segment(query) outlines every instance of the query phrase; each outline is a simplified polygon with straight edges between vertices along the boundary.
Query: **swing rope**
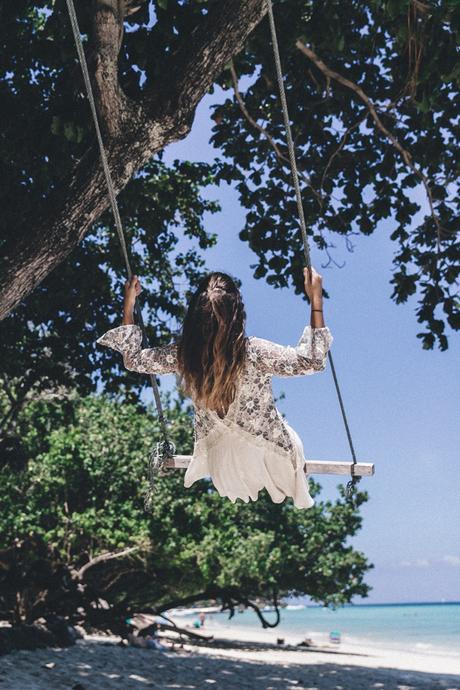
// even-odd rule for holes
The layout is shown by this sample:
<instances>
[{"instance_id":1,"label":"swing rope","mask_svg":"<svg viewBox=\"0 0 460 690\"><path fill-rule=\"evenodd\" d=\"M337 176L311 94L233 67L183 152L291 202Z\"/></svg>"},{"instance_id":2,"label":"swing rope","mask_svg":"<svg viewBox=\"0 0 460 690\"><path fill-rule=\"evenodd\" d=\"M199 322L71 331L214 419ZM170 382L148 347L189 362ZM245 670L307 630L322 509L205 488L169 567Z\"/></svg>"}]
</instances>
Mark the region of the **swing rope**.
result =
<instances>
[{"instance_id":1,"label":"swing rope","mask_svg":"<svg viewBox=\"0 0 460 690\"><path fill-rule=\"evenodd\" d=\"M85 85L99 148L101 160L116 228L127 273L129 280L133 274L130 262L127 243L120 214L115 190L102 135L91 81L73 0L66 0L72 31ZM162 467L166 458L173 457L175 450L175 446L170 440L158 386L154 374L148 374L154 397L162 439L157 445L155 451L151 454L149 464L149 489L146 499L146 506L148 506L151 500L155 478ZM142 344L144 348L148 345L146 331L141 309L138 301L136 298L135 307L136 318L142 333Z\"/></svg>"},{"instance_id":2,"label":"swing rope","mask_svg":"<svg viewBox=\"0 0 460 690\"><path fill-rule=\"evenodd\" d=\"M267 4L269 22L276 74L286 136L290 166L298 212L300 229L305 260L307 268L311 269L311 259L300 185L289 115L282 68L273 9L272 0L266 0ZM346 497L351 497L360 478L355 475L353 470L357 462L354 446L349 425L332 355L329 350L328 356L335 388L352 458L351 479L346 485Z\"/></svg>"}]
</instances>

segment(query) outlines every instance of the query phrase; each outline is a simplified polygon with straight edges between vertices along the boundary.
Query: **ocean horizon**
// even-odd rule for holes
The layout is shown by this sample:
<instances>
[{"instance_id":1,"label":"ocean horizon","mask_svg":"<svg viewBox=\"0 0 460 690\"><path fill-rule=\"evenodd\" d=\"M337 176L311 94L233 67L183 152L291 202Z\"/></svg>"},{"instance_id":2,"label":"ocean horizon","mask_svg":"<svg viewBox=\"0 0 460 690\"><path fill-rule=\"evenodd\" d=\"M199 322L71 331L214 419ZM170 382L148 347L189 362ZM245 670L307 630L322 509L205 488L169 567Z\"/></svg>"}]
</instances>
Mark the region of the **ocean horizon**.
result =
<instances>
[{"instance_id":1,"label":"ocean horizon","mask_svg":"<svg viewBox=\"0 0 460 690\"><path fill-rule=\"evenodd\" d=\"M420 601L412 601L390 602L354 603L348 603L343 605L343 609L348 607L353 608L358 606L361 607L394 606L417 606L456 605L460 605L460 600L447 600ZM301 604L307 608L324 608L321 604L311 603ZM289 602L286 606L292 606Z\"/></svg>"}]
</instances>

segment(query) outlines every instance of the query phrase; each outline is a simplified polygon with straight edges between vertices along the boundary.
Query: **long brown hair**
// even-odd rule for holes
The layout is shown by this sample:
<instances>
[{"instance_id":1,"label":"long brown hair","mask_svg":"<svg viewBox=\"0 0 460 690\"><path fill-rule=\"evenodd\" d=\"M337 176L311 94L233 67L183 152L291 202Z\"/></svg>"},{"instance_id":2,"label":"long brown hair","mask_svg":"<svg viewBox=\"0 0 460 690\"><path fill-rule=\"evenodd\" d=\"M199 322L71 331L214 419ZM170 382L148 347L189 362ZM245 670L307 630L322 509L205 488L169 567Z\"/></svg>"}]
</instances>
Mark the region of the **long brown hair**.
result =
<instances>
[{"instance_id":1,"label":"long brown hair","mask_svg":"<svg viewBox=\"0 0 460 690\"><path fill-rule=\"evenodd\" d=\"M221 416L226 413L230 404L234 399L238 376L244 365L246 352L246 339L245 332L246 314L239 289L234 279L227 274L220 272L211 272L202 279L191 299L183 323L181 336L178 345L178 360L182 390L200 406L217 411Z\"/></svg>"}]
</instances>

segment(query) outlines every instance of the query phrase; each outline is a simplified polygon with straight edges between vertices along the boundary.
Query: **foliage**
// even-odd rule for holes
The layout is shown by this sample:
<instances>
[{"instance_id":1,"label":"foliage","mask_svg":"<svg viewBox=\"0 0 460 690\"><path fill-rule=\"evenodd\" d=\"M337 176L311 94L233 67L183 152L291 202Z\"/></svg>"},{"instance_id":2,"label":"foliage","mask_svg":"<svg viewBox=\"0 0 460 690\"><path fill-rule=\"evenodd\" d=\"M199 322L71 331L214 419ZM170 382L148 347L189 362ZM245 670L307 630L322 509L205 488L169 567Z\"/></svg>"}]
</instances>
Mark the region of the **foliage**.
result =
<instances>
[{"instance_id":1,"label":"foliage","mask_svg":"<svg viewBox=\"0 0 460 690\"><path fill-rule=\"evenodd\" d=\"M460 27L460 5L450 2L423 3L407 0L388 2L342 2L335 0L308 3L296 0L279 2L276 13L282 57L286 76L293 135L296 143L307 226L315 244L326 251L330 263L338 260L335 237L339 236L349 248L358 234L371 235L387 218L395 248L392 297L399 303L418 295L417 319L427 329L419 335L425 348L432 348L436 341L442 350L448 347L446 327L460 329L458 288L459 265L458 124L460 75L457 50ZM213 145L229 160L217 177L237 184L241 203L247 209L246 224L239 236L258 254L254 275L275 286L286 286L297 276L296 289L301 292L301 242L285 144L285 136L277 91L274 65L267 24L263 22L257 30L247 51L235 60L237 72L251 81L244 93L245 115L231 90L224 103L215 107ZM326 74L295 45L300 38L328 68L353 83L355 89ZM220 84L232 90L231 73L224 73ZM272 142L249 121L248 115L271 136ZM408 152L409 164L393 141ZM372 116L369 102L374 108L379 125ZM430 213L429 195L434 207Z\"/></svg>"},{"instance_id":2,"label":"foliage","mask_svg":"<svg viewBox=\"0 0 460 690\"><path fill-rule=\"evenodd\" d=\"M424 347L448 347L446 324L458 329L458 244L456 240L458 209L456 148L458 137L458 63L456 55L460 10L454 2L355 2L284 0L275 6L294 135L301 169L305 212L312 239L336 262L335 238L343 238L348 247L357 235L374 233L385 219L392 218L392 238L395 243L393 297L398 303L418 294L417 319L428 327L420 335ZM240 236L257 254L254 276L276 287L293 283L300 292L300 265L303 261L288 168L275 154L267 139L247 121L230 89L225 102L215 108L213 142L221 159L214 165L176 161L171 167L153 159L120 196L121 209L133 250L133 265L146 283L144 298L152 343L164 341L182 312L177 282L194 285L206 266L200 252L215 243L217 235L204 231L204 216L218 211L218 205L207 198L207 187L218 180L235 183L248 216ZM4 182L0 191L2 209L0 243L19 231L27 232L27 219L35 215L43 199L83 153L93 134L63 2L21 0L0 5L2 130L0 168ZM65 385L87 393L103 380L110 391L125 387L140 390L142 378L121 378L112 354L95 350L94 338L115 320L124 269L109 215L104 216L78 249L1 325L5 385L20 380L12 397L12 417L30 392ZM161 83L163 58L189 36L190 28L214 1L143 2L141 10L128 18L120 63L120 81L127 94L140 98L146 84ZM284 152L284 137L267 26L264 21L235 62L237 72L251 80L243 96L248 112ZM332 68L361 87L375 106L382 122L411 153L413 161L429 180L441 232L427 211L421 182L370 118L365 104L350 90L323 75L294 45L300 37ZM82 30L88 33L90 3L80 4ZM189 248L177 254L179 235L189 237ZM227 89L232 87L229 71L218 82Z\"/></svg>"},{"instance_id":3,"label":"foliage","mask_svg":"<svg viewBox=\"0 0 460 690\"><path fill-rule=\"evenodd\" d=\"M53 389L59 386L74 387L83 392L93 391L97 382L106 382L109 391L129 388L133 396L146 382L138 377L128 377L120 371L118 357L95 346L95 341L114 321L116 311L121 311L121 297L124 274L121 255L116 236L109 227L108 217L103 219L95 232L84 240L69 260L59 267L1 326L4 383L11 389L12 404L18 406L29 393ZM183 310L182 296L179 291L181 280L185 285L202 275L204 262L192 241L189 249L177 250L179 230L198 242L201 249L214 245L215 236L204 231L202 223L203 214L217 211L216 203L203 199L200 189L211 181L207 166L177 161L170 169L160 161L153 161L145 167L142 175L133 180L123 194L121 206L127 232L135 247L132 259L134 271L142 276L145 289L142 299L151 344L160 343L168 339ZM4 217L5 224L14 221Z\"/></svg>"},{"instance_id":4,"label":"foliage","mask_svg":"<svg viewBox=\"0 0 460 690\"><path fill-rule=\"evenodd\" d=\"M350 505L342 496L334 502L320 500L318 484L312 484L317 504L307 511L295 509L290 500L275 506L265 494L254 504L233 503L220 497L209 482L202 480L185 491L181 472L159 478L152 513L145 513L143 499L146 486L146 459L158 430L156 417L140 413L135 405L98 396L67 400L33 401L24 407L17 424L17 450L3 453L3 469L0 479L0 490L4 498L0 510L0 549L8 549L15 539L32 534L51 548L54 561L76 572L95 559L85 573L86 606L94 621L96 614L107 617L104 611L95 612L88 603L103 598L117 611L163 609L185 600L216 599L228 607L289 594L308 594L313 600L333 605L349 601L354 596L366 596L369 588L362 579L370 567L364 555L347 543L362 525L358 507L366 500L366 493L359 493ZM189 409L180 401L166 401L171 422L171 437L183 453L191 452L193 438ZM124 557L98 562L98 555L115 552L134 546Z\"/></svg>"},{"instance_id":5,"label":"foliage","mask_svg":"<svg viewBox=\"0 0 460 690\"><path fill-rule=\"evenodd\" d=\"M63 38L63 27L67 27L65 3L21 1L13 4L2 4L0 8L0 39L2 47L0 62L0 96L2 100L2 137L0 141L0 174L5 183L1 187L0 247L12 235L27 231L27 219L35 216L43 199L70 170L92 139L93 131L86 102L81 93L78 68L70 32ZM119 359L95 346L95 340L119 315L125 270L111 215L107 212L80 245L0 327L2 346L2 378L11 395L10 420L28 397L61 387L75 388L83 393L94 390L97 384L106 385L108 391L129 390L132 399L146 383L144 378L120 375ZM120 195L119 204L132 254L133 270L142 277L145 288L142 299L151 344L167 341L183 314L183 293L202 276L204 269L202 251L215 244L216 234L204 230L204 218L219 211L219 205L204 193L213 180L212 165L182 161L165 164L159 156L150 161ZM180 250L177 246L181 236L187 238Z\"/></svg>"},{"instance_id":6,"label":"foliage","mask_svg":"<svg viewBox=\"0 0 460 690\"><path fill-rule=\"evenodd\" d=\"M84 604L84 598L68 567L54 550L38 535L31 535L23 539L15 539L5 548L0 548L0 618L18 626L31 623L42 617L73 615L78 606ZM0 635L0 656L3 652L2 647L4 640Z\"/></svg>"}]
</instances>

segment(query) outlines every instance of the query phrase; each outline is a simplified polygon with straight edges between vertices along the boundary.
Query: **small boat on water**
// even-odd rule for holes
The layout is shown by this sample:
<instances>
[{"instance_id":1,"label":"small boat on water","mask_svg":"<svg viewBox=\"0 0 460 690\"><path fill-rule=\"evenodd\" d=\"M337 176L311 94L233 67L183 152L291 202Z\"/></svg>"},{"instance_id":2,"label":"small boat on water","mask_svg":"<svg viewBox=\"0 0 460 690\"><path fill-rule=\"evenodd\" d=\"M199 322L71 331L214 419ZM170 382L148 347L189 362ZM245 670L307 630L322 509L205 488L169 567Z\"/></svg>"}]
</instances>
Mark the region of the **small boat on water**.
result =
<instances>
[{"instance_id":1,"label":"small boat on water","mask_svg":"<svg viewBox=\"0 0 460 690\"><path fill-rule=\"evenodd\" d=\"M202 607L182 608L172 609L167 612L167 616L182 616L197 615L200 613L210 614L217 613L221 612L221 606L210 606L208 607Z\"/></svg>"},{"instance_id":2,"label":"small boat on water","mask_svg":"<svg viewBox=\"0 0 460 690\"><path fill-rule=\"evenodd\" d=\"M302 610L306 608L306 606L302 604L289 604L284 608L287 610Z\"/></svg>"}]
</instances>

